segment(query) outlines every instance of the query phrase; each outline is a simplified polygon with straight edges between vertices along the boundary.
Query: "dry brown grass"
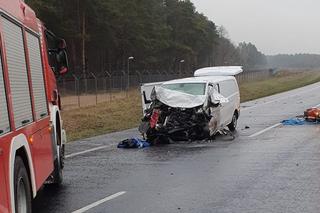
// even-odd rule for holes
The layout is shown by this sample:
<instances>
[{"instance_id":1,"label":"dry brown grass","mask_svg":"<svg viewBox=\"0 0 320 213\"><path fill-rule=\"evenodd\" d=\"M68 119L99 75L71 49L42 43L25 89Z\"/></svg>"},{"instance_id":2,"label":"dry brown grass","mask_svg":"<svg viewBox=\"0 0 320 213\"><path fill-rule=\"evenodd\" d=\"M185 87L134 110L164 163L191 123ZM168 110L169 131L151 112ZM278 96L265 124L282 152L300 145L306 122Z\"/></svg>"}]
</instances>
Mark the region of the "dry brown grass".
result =
<instances>
[{"instance_id":1,"label":"dry brown grass","mask_svg":"<svg viewBox=\"0 0 320 213\"><path fill-rule=\"evenodd\" d=\"M119 93L114 95L112 101L106 96L106 101L95 106L90 106L78 108L74 101L75 97L67 97L63 98L64 105L64 110L62 114L64 121L64 125L67 131L68 139L70 141L117 131L136 127L139 123L142 115L142 111L140 94L138 90L133 90L129 92L129 98L126 98L126 93ZM247 82L241 85L240 86L242 102L278 93L300 87L320 81L320 72L280 72L274 77L267 80L252 82ZM95 95L89 95L91 96L82 97L81 102L82 104L91 105L95 104ZM101 101L104 99L98 99Z\"/></svg>"},{"instance_id":2,"label":"dry brown grass","mask_svg":"<svg viewBox=\"0 0 320 213\"><path fill-rule=\"evenodd\" d=\"M69 110L74 109L81 107L86 107L96 105L96 102L100 103L113 102L119 99L123 99L127 97L127 93L124 91L115 91L111 93L108 93L98 94L97 98L96 95L92 94L78 96L72 95L67 96L63 97L62 98L63 109L65 110ZM133 91L129 92L132 93L132 92Z\"/></svg>"},{"instance_id":3,"label":"dry brown grass","mask_svg":"<svg viewBox=\"0 0 320 213\"><path fill-rule=\"evenodd\" d=\"M132 128L136 126L139 122L141 118L142 114L141 100L138 91L134 90L129 92L129 98L125 98L117 99L111 102L100 103L96 106L91 106L79 108L77 109L65 110L61 113L64 120L64 125L67 131L68 135L68 140L73 141L79 139L111 132Z\"/></svg>"}]
</instances>

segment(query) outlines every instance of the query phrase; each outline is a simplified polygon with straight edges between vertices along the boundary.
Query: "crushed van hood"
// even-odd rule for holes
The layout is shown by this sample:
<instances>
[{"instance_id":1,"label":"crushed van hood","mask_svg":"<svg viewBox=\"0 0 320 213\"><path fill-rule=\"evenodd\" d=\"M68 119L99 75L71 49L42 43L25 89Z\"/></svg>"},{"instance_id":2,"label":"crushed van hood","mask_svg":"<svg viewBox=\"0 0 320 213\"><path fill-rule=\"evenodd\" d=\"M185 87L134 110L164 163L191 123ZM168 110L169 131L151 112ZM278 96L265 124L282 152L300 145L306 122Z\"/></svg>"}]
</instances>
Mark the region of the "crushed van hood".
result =
<instances>
[{"instance_id":1,"label":"crushed van hood","mask_svg":"<svg viewBox=\"0 0 320 213\"><path fill-rule=\"evenodd\" d=\"M156 86L155 88L156 96L157 99L164 104L171 107L178 108L194 108L199 106L204 105L204 104L206 100L206 96L204 95L193 95L181 92L168 89L164 88L160 86Z\"/></svg>"}]
</instances>

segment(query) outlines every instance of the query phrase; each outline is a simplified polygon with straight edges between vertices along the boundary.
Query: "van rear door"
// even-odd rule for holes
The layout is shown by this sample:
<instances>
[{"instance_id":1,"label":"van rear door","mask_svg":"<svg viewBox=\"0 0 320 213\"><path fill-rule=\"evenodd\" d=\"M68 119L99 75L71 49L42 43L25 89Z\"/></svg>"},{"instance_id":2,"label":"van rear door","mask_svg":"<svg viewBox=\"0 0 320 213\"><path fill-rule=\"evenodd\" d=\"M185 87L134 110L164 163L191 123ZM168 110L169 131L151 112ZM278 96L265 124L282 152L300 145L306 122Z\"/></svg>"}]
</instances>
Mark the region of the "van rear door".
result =
<instances>
[{"instance_id":1,"label":"van rear door","mask_svg":"<svg viewBox=\"0 0 320 213\"><path fill-rule=\"evenodd\" d=\"M150 97L153 90L155 86L158 86L162 84L164 82L154 82L156 83L152 83L142 84L141 86L141 90L142 104L143 114L145 114L145 110L150 106L151 102L151 101Z\"/></svg>"}]
</instances>

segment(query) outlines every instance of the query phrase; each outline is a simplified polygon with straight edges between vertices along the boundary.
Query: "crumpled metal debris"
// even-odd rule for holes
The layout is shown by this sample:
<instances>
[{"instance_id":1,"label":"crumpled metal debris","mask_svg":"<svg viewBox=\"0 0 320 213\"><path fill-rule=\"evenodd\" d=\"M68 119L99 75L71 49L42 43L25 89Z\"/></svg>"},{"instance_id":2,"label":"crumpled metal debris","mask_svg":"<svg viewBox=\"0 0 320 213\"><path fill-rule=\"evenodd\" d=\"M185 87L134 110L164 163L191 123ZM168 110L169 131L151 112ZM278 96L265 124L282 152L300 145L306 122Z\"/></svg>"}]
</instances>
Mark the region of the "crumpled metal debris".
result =
<instances>
[{"instance_id":1,"label":"crumpled metal debris","mask_svg":"<svg viewBox=\"0 0 320 213\"><path fill-rule=\"evenodd\" d=\"M218 103L213 107L209 107L205 108L202 106L186 109L187 108L175 108L166 105L157 100L155 100L147 111L143 119L139 128L140 133L144 136L145 139L153 144L164 143L168 143L171 141L189 141L209 139L213 139L219 130L220 106ZM210 111L214 109L214 112Z\"/></svg>"}]
</instances>

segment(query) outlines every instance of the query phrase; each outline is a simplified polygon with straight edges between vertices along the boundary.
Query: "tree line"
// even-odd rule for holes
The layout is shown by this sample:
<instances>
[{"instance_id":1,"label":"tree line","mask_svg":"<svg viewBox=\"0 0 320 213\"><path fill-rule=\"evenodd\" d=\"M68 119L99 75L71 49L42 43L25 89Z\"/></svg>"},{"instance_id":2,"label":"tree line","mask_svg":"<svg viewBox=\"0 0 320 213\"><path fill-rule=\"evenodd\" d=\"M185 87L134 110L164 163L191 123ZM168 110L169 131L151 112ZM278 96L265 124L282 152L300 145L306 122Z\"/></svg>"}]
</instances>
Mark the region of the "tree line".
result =
<instances>
[{"instance_id":1,"label":"tree line","mask_svg":"<svg viewBox=\"0 0 320 213\"><path fill-rule=\"evenodd\" d=\"M280 55L269 56L267 57L269 65L272 67L289 69L293 68L296 69L304 69L306 68L311 69L316 68L320 68L320 55L316 54L278 54Z\"/></svg>"},{"instance_id":2,"label":"tree line","mask_svg":"<svg viewBox=\"0 0 320 213\"><path fill-rule=\"evenodd\" d=\"M242 43L235 45L228 37L224 28L218 26L204 15L198 12L191 0L69 0L25 0L34 9L41 20L45 23L48 28L67 41L71 71L78 74L93 72L97 74L102 74L106 71L113 72L120 72L127 69L129 56L135 57L130 65L134 70L163 70L177 72L181 69L191 71L199 67L225 65L242 65L249 67L266 66L266 58L252 43Z\"/></svg>"}]
</instances>

